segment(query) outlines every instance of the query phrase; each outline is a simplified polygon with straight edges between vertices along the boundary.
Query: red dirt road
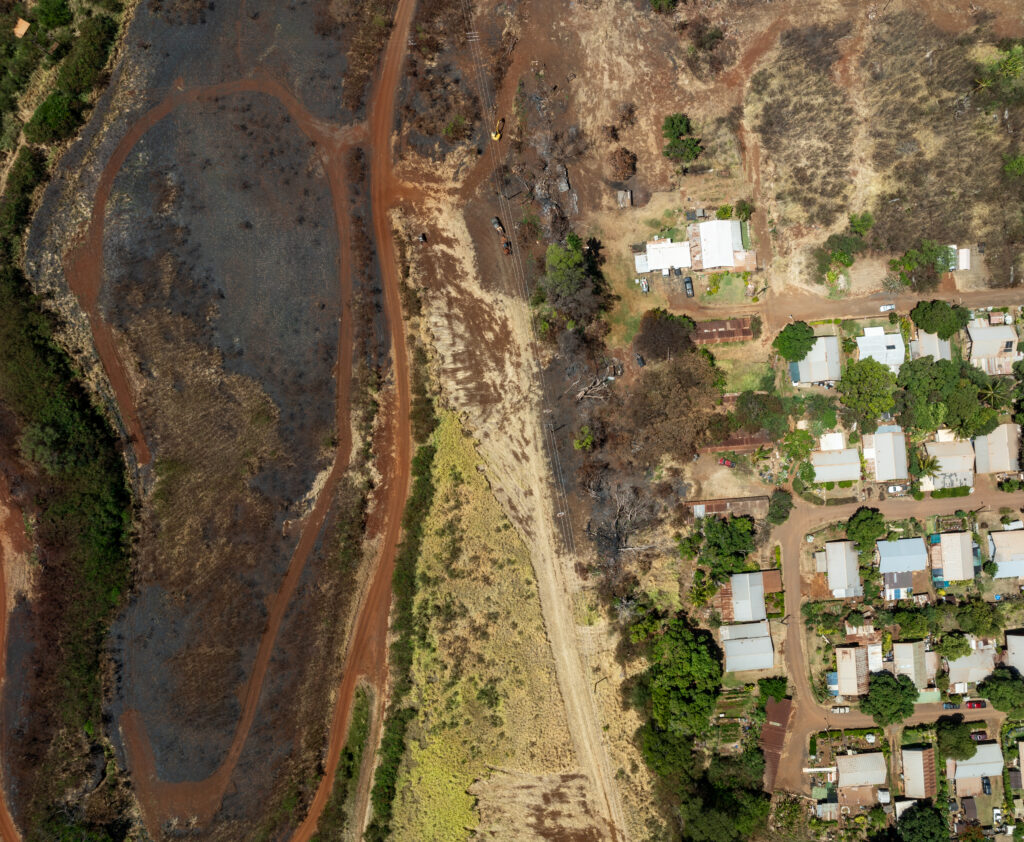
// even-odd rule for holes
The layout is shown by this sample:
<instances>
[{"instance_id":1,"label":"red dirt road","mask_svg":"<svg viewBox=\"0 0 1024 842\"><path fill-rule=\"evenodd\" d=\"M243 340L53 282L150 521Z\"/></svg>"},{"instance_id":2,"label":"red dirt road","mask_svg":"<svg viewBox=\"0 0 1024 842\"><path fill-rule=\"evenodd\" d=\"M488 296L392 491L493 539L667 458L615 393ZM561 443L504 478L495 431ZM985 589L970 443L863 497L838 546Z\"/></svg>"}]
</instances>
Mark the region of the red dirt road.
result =
<instances>
[{"instance_id":1,"label":"red dirt road","mask_svg":"<svg viewBox=\"0 0 1024 842\"><path fill-rule=\"evenodd\" d=\"M30 552L31 547L25 531L25 527L21 510L11 497L5 477L0 476L0 610L2 614L0 621L0 687L4 683L6 672L7 636L8 624L6 574L7 566L13 562L14 556ZM5 790L0 790L0 841L5 842L21 842L21 837L15 825L7 805ZM6 735L6 729L0 722L0 735ZM0 736L1 743L4 736Z\"/></svg>"},{"instance_id":2,"label":"red dirt road","mask_svg":"<svg viewBox=\"0 0 1024 842\"><path fill-rule=\"evenodd\" d=\"M349 391L353 346L353 328L351 312L350 248L346 209L347 189L343 169L345 147L362 135L362 129L332 127L313 117L283 85L264 76L175 92L141 118L123 138L102 173L85 241L64 258L68 281L88 315L100 357L114 390L140 464L147 464L151 459L133 394L111 330L97 310L103 270L103 232L105 209L117 173L140 138L155 124L183 104L245 92L265 93L279 100L303 132L317 145L330 185L339 242L339 292L343 303L339 331L339 357L336 368L336 424L338 444L333 467L311 511L302 522L302 532L281 585L270 606L267 625L262 635L253 668L242 695L242 710L230 748L217 771L206 780L171 783L158 779L153 751L140 713L129 709L121 719L128 760L149 834L158 839L160 827L171 818L196 819L201 824L209 822L218 809L253 724L263 684L281 622L327 514L338 479L348 467L351 450Z\"/></svg>"},{"instance_id":3,"label":"red dirt road","mask_svg":"<svg viewBox=\"0 0 1024 842\"><path fill-rule=\"evenodd\" d=\"M400 0L384 57L382 72L373 90L370 106L370 191L374 236L385 296L385 315L390 329L395 390L392 401L385 407L391 455L381 486L385 491L377 516L383 515L386 532L372 583L360 612L349 649L330 734L325 772L305 820L292 837L292 842L309 842L330 796L342 749L346 741L352 702L357 682L363 677L374 687L375 722L382 721L388 673L387 650L392 577L411 468L411 450L409 372L398 272L388 209L401 191L392 171L391 139L394 125L395 100L416 0ZM361 782L360 797L350 823L360 836L366 817L369 786ZM365 763L362 772L370 775L376 764Z\"/></svg>"}]
</instances>

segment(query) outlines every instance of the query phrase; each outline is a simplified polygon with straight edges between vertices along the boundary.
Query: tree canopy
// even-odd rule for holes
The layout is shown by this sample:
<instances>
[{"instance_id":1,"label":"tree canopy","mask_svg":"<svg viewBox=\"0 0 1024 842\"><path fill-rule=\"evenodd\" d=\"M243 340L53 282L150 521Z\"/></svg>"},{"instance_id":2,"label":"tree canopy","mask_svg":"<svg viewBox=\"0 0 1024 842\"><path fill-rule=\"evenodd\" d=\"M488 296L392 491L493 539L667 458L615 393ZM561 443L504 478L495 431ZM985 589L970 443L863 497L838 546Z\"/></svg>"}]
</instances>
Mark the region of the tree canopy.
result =
<instances>
[{"instance_id":1,"label":"tree canopy","mask_svg":"<svg viewBox=\"0 0 1024 842\"><path fill-rule=\"evenodd\" d=\"M950 837L950 829L944 814L929 801L919 801L904 812L897 823L897 832L901 842L946 842Z\"/></svg>"},{"instance_id":2,"label":"tree canopy","mask_svg":"<svg viewBox=\"0 0 1024 842\"><path fill-rule=\"evenodd\" d=\"M793 506L792 495L787 491L780 489L776 489L772 494L769 501L769 506L766 520L773 525L779 525L783 523L788 519Z\"/></svg>"},{"instance_id":3,"label":"tree canopy","mask_svg":"<svg viewBox=\"0 0 1024 842\"><path fill-rule=\"evenodd\" d=\"M838 385L838 389L843 403L867 431L873 431L877 426L877 419L884 412L891 411L895 406L896 377L888 367L873 359L868 358L848 364Z\"/></svg>"},{"instance_id":4,"label":"tree canopy","mask_svg":"<svg viewBox=\"0 0 1024 842\"><path fill-rule=\"evenodd\" d=\"M803 360L807 355L815 343L815 338L813 328L805 322L799 321L788 324L773 341L773 347L787 360L791 362Z\"/></svg>"},{"instance_id":5,"label":"tree canopy","mask_svg":"<svg viewBox=\"0 0 1024 842\"><path fill-rule=\"evenodd\" d=\"M692 628L684 618L676 618L668 623L663 634L655 639L650 654L651 665L647 673L650 690L652 720L659 730L691 734L701 734L707 732L721 684L722 670L717 647L708 631Z\"/></svg>"},{"instance_id":6,"label":"tree canopy","mask_svg":"<svg viewBox=\"0 0 1024 842\"><path fill-rule=\"evenodd\" d=\"M951 270L954 265L954 259L948 246L924 238L917 249L910 249L901 257L890 260L890 269L896 272L901 282L916 291L931 290L938 285L940 274Z\"/></svg>"},{"instance_id":7,"label":"tree canopy","mask_svg":"<svg viewBox=\"0 0 1024 842\"><path fill-rule=\"evenodd\" d=\"M952 633L944 634L936 649L941 656L948 660L952 660L969 655L971 651L970 643L966 636L962 634Z\"/></svg>"},{"instance_id":8,"label":"tree canopy","mask_svg":"<svg viewBox=\"0 0 1024 842\"><path fill-rule=\"evenodd\" d=\"M737 398L734 413L735 424L751 433L764 429L774 438L781 438L789 429L789 416L784 403L777 395L745 390Z\"/></svg>"},{"instance_id":9,"label":"tree canopy","mask_svg":"<svg viewBox=\"0 0 1024 842\"><path fill-rule=\"evenodd\" d=\"M1005 666L998 666L987 678L978 685L978 694L989 700L996 709L1015 716L1024 715L1024 679L1014 670Z\"/></svg>"},{"instance_id":10,"label":"tree canopy","mask_svg":"<svg viewBox=\"0 0 1024 842\"><path fill-rule=\"evenodd\" d=\"M866 553L874 549L874 545L877 540L887 533L887 526L883 515L877 508L861 507L847 520L846 534L848 539L855 542L859 552Z\"/></svg>"},{"instance_id":11,"label":"tree canopy","mask_svg":"<svg viewBox=\"0 0 1024 842\"><path fill-rule=\"evenodd\" d=\"M872 716L878 725L884 727L907 718L913 714L914 704L919 694L917 689L911 679L905 675L896 676L886 671L870 675L868 694L861 703L861 711Z\"/></svg>"},{"instance_id":12,"label":"tree canopy","mask_svg":"<svg viewBox=\"0 0 1024 842\"><path fill-rule=\"evenodd\" d=\"M645 312L642 317L639 330L634 342L636 351L651 361L659 361L693 348L692 336L695 326L693 320L684 315L675 315L662 308L655 308Z\"/></svg>"},{"instance_id":13,"label":"tree canopy","mask_svg":"<svg viewBox=\"0 0 1024 842\"><path fill-rule=\"evenodd\" d=\"M692 135L692 125L687 115L680 113L666 115L663 124L663 135L667 141L662 153L667 157L684 162L694 161L700 155L703 150L700 140Z\"/></svg>"},{"instance_id":14,"label":"tree canopy","mask_svg":"<svg viewBox=\"0 0 1024 842\"><path fill-rule=\"evenodd\" d=\"M965 760L974 756L977 750L976 744L971 737L971 729L961 715L949 717L941 717L936 724L936 732L937 746L941 756L961 760Z\"/></svg>"},{"instance_id":15,"label":"tree canopy","mask_svg":"<svg viewBox=\"0 0 1024 842\"><path fill-rule=\"evenodd\" d=\"M933 360L928 356L903 364L896 382L903 389L896 395L896 408L902 426L922 431L934 431L946 425L965 438L988 434L998 425L998 414L992 405L1001 405L1005 398L1000 387L991 386L992 379L978 369L962 361Z\"/></svg>"},{"instance_id":16,"label":"tree canopy","mask_svg":"<svg viewBox=\"0 0 1024 842\"><path fill-rule=\"evenodd\" d=\"M965 328L970 319L970 312L966 309L956 305L950 306L947 302L940 300L920 301L910 312L910 317L919 329L928 333L937 334L940 339L947 340L960 330Z\"/></svg>"}]
</instances>

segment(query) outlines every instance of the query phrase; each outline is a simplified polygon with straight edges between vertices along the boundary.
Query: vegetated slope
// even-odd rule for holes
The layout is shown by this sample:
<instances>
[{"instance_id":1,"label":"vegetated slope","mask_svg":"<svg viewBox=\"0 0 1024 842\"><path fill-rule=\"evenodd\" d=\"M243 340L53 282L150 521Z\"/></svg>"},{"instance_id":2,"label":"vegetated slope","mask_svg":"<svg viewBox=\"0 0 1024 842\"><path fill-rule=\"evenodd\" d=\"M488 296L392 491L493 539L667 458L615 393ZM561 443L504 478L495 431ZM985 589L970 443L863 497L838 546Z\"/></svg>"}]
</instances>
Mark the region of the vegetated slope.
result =
<instances>
[{"instance_id":1,"label":"vegetated slope","mask_svg":"<svg viewBox=\"0 0 1024 842\"><path fill-rule=\"evenodd\" d=\"M572 751L527 549L493 497L473 445L453 414L444 412L432 440L436 449L432 467L435 485L434 501L427 519L417 573L420 584L415 604L419 627L412 672L413 687L408 699L417 712L407 729L407 753L399 772L393 837L400 840L465 840L478 822L474 793L486 792L493 766L514 771L525 779L573 769ZM593 820L582 814L563 824L585 827Z\"/></svg>"},{"instance_id":2,"label":"vegetated slope","mask_svg":"<svg viewBox=\"0 0 1024 842\"><path fill-rule=\"evenodd\" d=\"M849 169L853 150L853 110L846 95L833 78L833 67L840 57L836 41L850 32L847 24L790 30L782 34L779 47L768 67L759 71L751 78L743 116L757 133L770 163L775 181L775 197L782 219L789 225L830 225L845 213L850 191Z\"/></svg>"},{"instance_id":3,"label":"vegetated slope","mask_svg":"<svg viewBox=\"0 0 1024 842\"><path fill-rule=\"evenodd\" d=\"M867 102L872 161L881 187L874 209L876 220L870 244L885 251L900 252L916 247L923 237L943 243L986 243L985 259L996 287L1008 284L1010 266L1019 254L1024 233L1020 217L1024 208L1024 185L1003 175L1004 158L1014 152L1013 139L1024 127L1024 109L1019 103L1009 108L992 104L978 86L979 64L994 57L990 36L981 26L956 35L940 30L916 13L908 12L884 17L877 22L863 52L860 69Z\"/></svg>"}]
</instances>

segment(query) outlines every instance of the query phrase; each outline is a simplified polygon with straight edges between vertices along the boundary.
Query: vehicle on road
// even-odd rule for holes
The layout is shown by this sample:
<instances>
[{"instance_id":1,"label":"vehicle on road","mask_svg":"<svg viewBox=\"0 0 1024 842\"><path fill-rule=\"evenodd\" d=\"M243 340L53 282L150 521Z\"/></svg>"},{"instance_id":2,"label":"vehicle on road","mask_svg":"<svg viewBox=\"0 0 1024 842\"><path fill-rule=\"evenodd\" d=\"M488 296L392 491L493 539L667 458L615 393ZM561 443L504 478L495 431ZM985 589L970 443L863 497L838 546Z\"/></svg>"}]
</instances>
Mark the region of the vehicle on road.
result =
<instances>
[{"instance_id":1,"label":"vehicle on road","mask_svg":"<svg viewBox=\"0 0 1024 842\"><path fill-rule=\"evenodd\" d=\"M961 705L951 702L944 702L942 706L943 710L952 710L959 709Z\"/></svg>"},{"instance_id":2,"label":"vehicle on road","mask_svg":"<svg viewBox=\"0 0 1024 842\"><path fill-rule=\"evenodd\" d=\"M686 276L684 280L684 286L685 292L687 297L694 297L694 288L693 284L692 277Z\"/></svg>"},{"instance_id":3,"label":"vehicle on road","mask_svg":"<svg viewBox=\"0 0 1024 842\"><path fill-rule=\"evenodd\" d=\"M502 136L506 118L502 117L497 122L494 129L491 134L492 140L499 141Z\"/></svg>"},{"instance_id":4,"label":"vehicle on road","mask_svg":"<svg viewBox=\"0 0 1024 842\"><path fill-rule=\"evenodd\" d=\"M491 223L494 228L499 235L503 235L506 233L502 223L500 219L496 216L492 218Z\"/></svg>"},{"instance_id":5,"label":"vehicle on road","mask_svg":"<svg viewBox=\"0 0 1024 842\"><path fill-rule=\"evenodd\" d=\"M983 776L981 779L982 788L985 795L991 795L992 790L991 787L991 782L989 777Z\"/></svg>"},{"instance_id":6,"label":"vehicle on road","mask_svg":"<svg viewBox=\"0 0 1024 842\"><path fill-rule=\"evenodd\" d=\"M730 468L734 468L735 466L734 462L730 460L723 457L719 457L718 464Z\"/></svg>"},{"instance_id":7,"label":"vehicle on road","mask_svg":"<svg viewBox=\"0 0 1024 842\"><path fill-rule=\"evenodd\" d=\"M889 485L886 491L890 494L899 494L904 492L904 486L900 485Z\"/></svg>"},{"instance_id":8,"label":"vehicle on road","mask_svg":"<svg viewBox=\"0 0 1024 842\"><path fill-rule=\"evenodd\" d=\"M830 711L835 714L843 714L850 713L851 709L849 706L833 706Z\"/></svg>"},{"instance_id":9,"label":"vehicle on road","mask_svg":"<svg viewBox=\"0 0 1024 842\"><path fill-rule=\"evenodd\" d=\"M638 353L635 353L635 358L636 362L639 367L645 367L645 361L642 355Z\"/></svg>"},{"instance_id":10,"label":"vehicle on road","mask_svg":"<svg viewBox=\"0 0 1024 842\"><path fill-rule=\"evenodd\" d=\"M986 707L986 702L983 700L971 700L966 703L966 707L969 709L978 709Z\"/></svg>"},{"instance_id":11,"label":"vehicle on road","mask_svg":"<svg viewBox=\"0 0 1024 842\"><path fill-rule=\"evenodd\" d=\"M879 307L880 312L889 312L895 310L896 308L895 304L886 304Z\"/></svg>"}]
</instances>

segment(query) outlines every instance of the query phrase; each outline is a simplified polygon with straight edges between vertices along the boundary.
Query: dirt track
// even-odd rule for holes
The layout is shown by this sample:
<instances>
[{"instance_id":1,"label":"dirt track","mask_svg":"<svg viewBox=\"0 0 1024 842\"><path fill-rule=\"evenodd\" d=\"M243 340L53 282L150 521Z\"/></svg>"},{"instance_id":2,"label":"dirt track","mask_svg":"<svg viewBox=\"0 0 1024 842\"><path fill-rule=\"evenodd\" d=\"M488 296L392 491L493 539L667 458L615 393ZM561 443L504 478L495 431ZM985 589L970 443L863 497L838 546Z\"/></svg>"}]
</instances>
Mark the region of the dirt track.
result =
<instances>
[{"instance_id":1,"label":"dirt track","mask_svg":"<svg viewBox=\"0 0 1024 842\"><path fill-rule=\"evenodd\" d=\"M787 636L784 644L786 669L791 685L794 708L775 784L776 789L797 792L807 789L803 772L809 735L829 727L859 728L873 726L873 718L859 713L832 715L828 705L820 705L815 701L810 685L807 660L804 653L799 560L803 537L826 523L846 520L861 506L871 503L855 503L833 507L818 507L797 499L790 520L773 532L773 540L781 544L782 548ZM1024 506L1024 493L1006 494L995 489L988 478L979 477L975 493L968 499L962 498L914 500L910 498L886 501L879 506L888 519L923 518L935 514L947 514L966 507L978 508L985 504L1018 508ZM932 722L943 713L941 704L917 705L914 715L905 724ZM978 712L979 717L998 725L1006 716L990 707Z\"/></svg>"},{"instance_id":2,"label":"dirt track","mask_svg":"<svg viewBox=\"0 0 1024 842\"><path fill-rule=\"evenodd\" d=\"M29 552L30 548L21 511L11 497L4 477L0 476L0 610L3 614L0 618L0 684L2 686L6 673L8 614L7 571L8 565L13 564L15 555ZM6 799L6 789L0 779L0 841L5 842L21 842L21 837L13 821ZM0 742L4 741L7 731L5 727L0 732Z\"/></svg>"},{"instance_id":3,"label":"dirt track","mask_svg":"<svg viewBox=\"0 0 1024 842\"><path fill-rule=\"evenodd\" d=\"M83 243L66 255L65 264L68 281L89 317L101 360L115 391L123 418L129 429L138 462L145 466L151 459L133 395L110 328L98 312L97 303L102 282L104 211L116 176L129 153L148 130L175 109L194 101L244 92L262 92L278 99L303 131L318 147L330 185L340 246L339 265L339 293L344 303L339 328L339 357L336 368L337 390L336 414L338 441L333 466L310 514L303 520L301 536L289 564L287 573L269 608L268 618L252 670L243 692L241 713L230 748L216 772L205 780L168 783L157 778L155 758L140 714L128 710L121 719L128 759L149 833L157 839L160 826L174 817L195 817L201 824L209 821L219 807L252 726L277 635L302 571L323 525L338 480L348 466L351 449L351 428L349 420L349 388L352 359L353 329L350 301L349 234L345 205L347 190L342 165L345 148L361 134L361 130L330 128L311 115L283 85L266 77L176 91L138 120L118 146L105 167L98 188L89 228Z\"/></svg>"}]
</instances>

